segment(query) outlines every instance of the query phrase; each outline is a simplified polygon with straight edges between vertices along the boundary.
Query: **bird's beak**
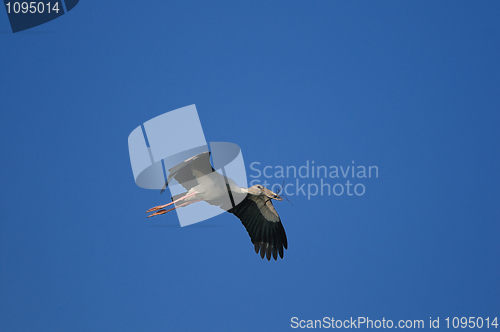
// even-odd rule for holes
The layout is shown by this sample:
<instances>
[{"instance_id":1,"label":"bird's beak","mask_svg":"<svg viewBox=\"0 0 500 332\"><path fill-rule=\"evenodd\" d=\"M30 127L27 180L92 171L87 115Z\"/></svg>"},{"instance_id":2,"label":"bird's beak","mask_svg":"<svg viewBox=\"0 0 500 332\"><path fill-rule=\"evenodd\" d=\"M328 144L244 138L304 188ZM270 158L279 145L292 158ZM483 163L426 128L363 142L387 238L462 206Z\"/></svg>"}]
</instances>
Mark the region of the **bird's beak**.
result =
<instances>
[{"instance_id":1,"label":"bird's beak","mask_svg":"<svg viewBox=\"0 0 500 332\"><path fill-rule=\"evenodd\" d=\"M269 198L274 199L278 201L282 201L283 199L282 197L266 188L266 194Z\"/></svg>"},{"instance_id":2,"label":"bird's beak","mask_svg":"<svg viewBox=\"0 0 500 332\"><path fill-rule=\"evenodd\" d=\"M275 197L272 198L279 201L281 201L283 200L283 198L276 194L275 193Z\"/></svg>"}]
</instances>

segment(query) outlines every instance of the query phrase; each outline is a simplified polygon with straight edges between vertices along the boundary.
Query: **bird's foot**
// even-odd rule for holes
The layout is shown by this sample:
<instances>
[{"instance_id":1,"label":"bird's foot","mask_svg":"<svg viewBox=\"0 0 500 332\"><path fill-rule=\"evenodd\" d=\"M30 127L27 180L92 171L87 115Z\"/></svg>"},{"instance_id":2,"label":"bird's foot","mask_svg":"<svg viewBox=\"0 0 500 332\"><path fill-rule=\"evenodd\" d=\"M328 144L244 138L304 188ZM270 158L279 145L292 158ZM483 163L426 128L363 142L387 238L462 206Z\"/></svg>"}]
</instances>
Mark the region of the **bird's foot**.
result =
<instances>
[{"instance_id":1,"label":"bird's foot","mask_svg":"<svg viewBox=\"0 0 500 332\"><path fill-rule=\"evenodd\" d=\"M160 210L152 214L147 217L148 218L155 216L164 214L168 212L169 211L171 210Z\"/></svg>"},{"instance_id":2,"label":"bird's foot","mask_svg":"<svg viewBox=\"0 0 500 332\"><path fill-rule=\"evenodd\" d=\"M147 213L160 210L170 205L171 204L173 203L169 203L169 204L162 205L154 207L146 211L146 213Z\"/></svg>"}]
</instances>

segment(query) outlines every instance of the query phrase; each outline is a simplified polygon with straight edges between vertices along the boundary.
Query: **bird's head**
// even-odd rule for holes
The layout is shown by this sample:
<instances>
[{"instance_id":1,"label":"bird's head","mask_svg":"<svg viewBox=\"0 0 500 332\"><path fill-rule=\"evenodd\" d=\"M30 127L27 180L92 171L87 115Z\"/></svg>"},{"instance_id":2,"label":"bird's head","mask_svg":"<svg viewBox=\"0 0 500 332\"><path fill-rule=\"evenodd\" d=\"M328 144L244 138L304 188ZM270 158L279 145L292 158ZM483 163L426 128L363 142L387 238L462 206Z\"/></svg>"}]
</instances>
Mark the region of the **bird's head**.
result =
<instances>
[{"instance_id":1,"label":"bird's head","mask_svg":"<svg viewBox=\"0 0 500 332\"><path fill-rule=\"evenodd\" d=\"M282 197L270 190L259 184L258 184L249 188L248 191L250 194L259 195L264 195L269 198L272 199L279 200L277 201L282 201L283 199Z\"/></svg>"}]
</instances>

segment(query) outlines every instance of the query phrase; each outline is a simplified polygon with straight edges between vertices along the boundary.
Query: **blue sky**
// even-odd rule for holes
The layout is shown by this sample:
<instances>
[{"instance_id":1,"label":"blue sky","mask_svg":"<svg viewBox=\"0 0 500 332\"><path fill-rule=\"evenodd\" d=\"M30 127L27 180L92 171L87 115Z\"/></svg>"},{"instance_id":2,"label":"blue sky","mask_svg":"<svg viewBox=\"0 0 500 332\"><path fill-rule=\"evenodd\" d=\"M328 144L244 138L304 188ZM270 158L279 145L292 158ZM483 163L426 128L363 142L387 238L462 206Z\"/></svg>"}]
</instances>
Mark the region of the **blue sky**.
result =
<instances>
[{"instance_id":1,"label":"blue sky","mask_svg":"<svg viewBox=\"0 0 500 332\"><path fill-rule=\"evenodd\" d=\"M40 331L291 330L291 318L308 319L367 317L371 319L441 319L442 329L445 317L494 317L500 315L499 176L500 3L492 1L473 2L325 1L183 2L81 1L71 12L51 22L21 33L11 33L6 13L0 13L1 206L0 241L0 331ZM180 228L175 213L146 220L144 211L166 201L167 197L134 185L126 138L135 127L159 114L195 103L208 141L232 141L241 147L249 175L251 162L298 167L313 159L316 165L377 165L380 177L360 181L367 187L363 196L288 196L292 203L276 202L290 244L283 260L270 262L258 258L243 225L229 213L189 227Z\"/></svg>"}]
</instances>

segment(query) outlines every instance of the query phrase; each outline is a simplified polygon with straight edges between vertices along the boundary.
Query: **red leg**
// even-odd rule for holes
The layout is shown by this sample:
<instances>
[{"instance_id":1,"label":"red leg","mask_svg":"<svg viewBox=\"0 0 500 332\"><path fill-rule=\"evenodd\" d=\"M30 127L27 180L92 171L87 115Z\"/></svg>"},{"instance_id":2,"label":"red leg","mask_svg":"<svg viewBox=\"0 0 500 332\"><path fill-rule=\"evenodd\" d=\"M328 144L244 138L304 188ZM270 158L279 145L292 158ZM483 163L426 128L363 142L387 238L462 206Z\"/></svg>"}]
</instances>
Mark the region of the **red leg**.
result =
<instances>
[{"instance_id":1,"label":"red leg","mask_svg":"<svg viewBox=\"0 0 500 332\"><path fill-rule=\"evenodd\" d=\"M197 193L190 193L192 194L188 194L178 199L167 204L154 207L146 211L146 213L147 213L159 210L169 206L180 201L181 200L185 199L196 194Z\"/></svg>"},{"instance_id":2,"label":"red leg","mask_svg":"<svg viewBox=\"0 0 500 332\"><path fill-rule=\"evenodd\" d=\"M154 213L148 216L147 218L152 217L158 215L166 214L166 213L174 210L178 208L183 207L187 205L201 201L202 201L201 199L199 200L197 200L180 204L180 205L170 209L166 210L161 210Z\"/></svg>"}]
</instances>

